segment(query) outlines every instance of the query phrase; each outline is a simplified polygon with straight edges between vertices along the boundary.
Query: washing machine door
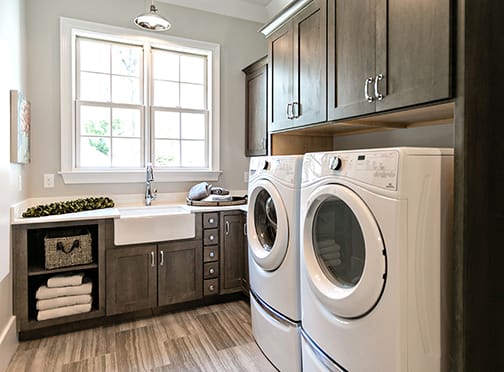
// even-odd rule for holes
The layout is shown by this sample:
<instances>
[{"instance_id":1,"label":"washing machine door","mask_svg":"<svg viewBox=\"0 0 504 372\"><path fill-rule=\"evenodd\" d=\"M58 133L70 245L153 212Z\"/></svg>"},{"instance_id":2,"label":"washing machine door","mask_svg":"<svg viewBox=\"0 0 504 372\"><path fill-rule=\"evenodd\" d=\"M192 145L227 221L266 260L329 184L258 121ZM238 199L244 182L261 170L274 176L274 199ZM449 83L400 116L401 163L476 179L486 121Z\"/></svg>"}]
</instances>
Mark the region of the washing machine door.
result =
<instances>
[{"instance_id":1,"label":"washing machine door","mask_svg":"<svg viewBox=\"0 0 504 372\"><path fill-rule=\"evenodd\" d=\"M289 232L287 213L282 199L276 187L269 180L263 179L257 181L254 185L248 199L249 206L247 220L249 247L249 251L256 263L263 269L267 271L274 271L280 266L286 254L288 248Z\"/></svg>"},{"instance_id":2,"label":"washing machine door","mask_svg":"<svg viewBox=\"0 0 504 372\"><path fill-rule=\"evenodd\" d=\"M368 207L357 194L347 187L335 183L317 188L306 201L302 223L303 233L303 253L305 272L311 289L327 310L342 318L357 318L366 315L378 302L385 284L386 276L386 253L379 227Z\"/></svg>"}]
</instances>

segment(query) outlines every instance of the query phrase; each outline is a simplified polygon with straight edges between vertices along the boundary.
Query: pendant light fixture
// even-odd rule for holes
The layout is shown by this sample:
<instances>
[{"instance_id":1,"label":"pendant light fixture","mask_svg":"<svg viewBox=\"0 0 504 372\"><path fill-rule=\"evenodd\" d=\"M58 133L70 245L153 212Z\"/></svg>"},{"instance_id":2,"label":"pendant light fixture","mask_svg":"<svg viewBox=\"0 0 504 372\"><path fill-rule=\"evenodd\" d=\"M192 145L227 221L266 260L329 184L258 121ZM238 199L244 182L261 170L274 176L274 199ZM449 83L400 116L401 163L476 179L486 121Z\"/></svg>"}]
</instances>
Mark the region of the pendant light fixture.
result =
<instances>
[{"instance_id":1,"label":"pendant light fixture","mask_svg":"<svg viewBox=\"0 0 504 372\"><path fill-rule=\"evenodd\" d=\"M141 28L146 30L155 31L166 31L170 29L171 25L169 21L165 18L157 13L158 11L157 7L154 4L154 0L151 0L150 11L142 14L138 16L134 19L135 24Z\"/></svg>"}]
</instances>

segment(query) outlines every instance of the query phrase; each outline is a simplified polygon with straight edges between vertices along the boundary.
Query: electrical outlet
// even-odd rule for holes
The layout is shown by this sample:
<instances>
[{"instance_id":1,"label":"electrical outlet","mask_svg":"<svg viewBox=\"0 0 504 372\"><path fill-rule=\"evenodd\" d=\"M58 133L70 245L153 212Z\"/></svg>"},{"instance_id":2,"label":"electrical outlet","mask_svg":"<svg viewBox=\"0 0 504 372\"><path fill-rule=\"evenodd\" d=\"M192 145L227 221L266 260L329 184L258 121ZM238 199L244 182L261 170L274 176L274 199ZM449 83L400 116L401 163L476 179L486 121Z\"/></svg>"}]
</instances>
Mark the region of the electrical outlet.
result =
<instances>
[{"instance_id":1,"label":"electrical outlet","mask_svg":"<svg viewBox=\"0 0 504 372\"><path fill-rule=\"evenodd\" d=\"M53 188L54 186L54 174L44 174L44 188Z\"/></svg>"},{"instance_id":2,"label":"electrical outlet","mask_svg":"<svg viewBox=\"0 0 504 372\"><path fill-rule=\"evenodd\" d=\"M248 183L249 179L249 175L248 171L247 171L243 173L243 179L244 183Z\"/></svg>"}]
</instances>

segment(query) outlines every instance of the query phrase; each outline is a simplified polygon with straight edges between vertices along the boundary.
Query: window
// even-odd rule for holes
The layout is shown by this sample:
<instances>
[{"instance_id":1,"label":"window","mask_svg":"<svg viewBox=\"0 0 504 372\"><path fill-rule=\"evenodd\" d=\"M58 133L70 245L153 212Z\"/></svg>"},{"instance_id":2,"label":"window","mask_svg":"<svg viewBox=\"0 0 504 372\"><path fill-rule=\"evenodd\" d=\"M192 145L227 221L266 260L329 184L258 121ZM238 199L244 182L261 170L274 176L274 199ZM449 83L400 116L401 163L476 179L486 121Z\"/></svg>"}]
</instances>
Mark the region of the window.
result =
<instances>
[{"instance_id":1,"label":"window","mask_svg":"<svg viewBox=\"0 0 504 372\"><path fill-rule=\"evenodd\" d=\"M154 164L157 181L184 181L217 180L219 173L218 143L219 133L219 83L219 45L165 36L153 36L145 32L61 18L61 139L61 173L66 183L135 182L143 181L145 164L150 162Z\"/></svg>"}]
</instances>

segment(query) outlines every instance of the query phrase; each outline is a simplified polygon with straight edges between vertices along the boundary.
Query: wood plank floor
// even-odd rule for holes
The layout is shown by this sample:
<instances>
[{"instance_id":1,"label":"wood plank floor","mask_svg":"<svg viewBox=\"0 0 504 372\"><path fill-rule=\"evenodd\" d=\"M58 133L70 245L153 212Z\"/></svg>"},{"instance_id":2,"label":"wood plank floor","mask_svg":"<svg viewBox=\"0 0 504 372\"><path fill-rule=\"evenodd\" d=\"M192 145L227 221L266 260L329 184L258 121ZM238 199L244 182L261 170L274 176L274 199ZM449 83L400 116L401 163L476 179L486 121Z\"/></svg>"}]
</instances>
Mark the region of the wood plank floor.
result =
<instances>
[{"instance_id":1,"label":"wood plank floor","mask_svg":"<svg viewBox=\"0 0 504 372\"><path fill-rule=\"evenodd\" d=\"M7 371L11 372L26 371L75 372L94 371L195 371L262 371L267 372L276 370L264 356L253 340L250 317L249 306L244 300L208 306L181 312L167 314L147 319L113 325L20 343Z\"/></svg>"}]
</instances>

